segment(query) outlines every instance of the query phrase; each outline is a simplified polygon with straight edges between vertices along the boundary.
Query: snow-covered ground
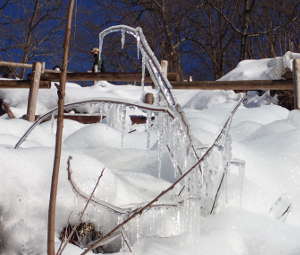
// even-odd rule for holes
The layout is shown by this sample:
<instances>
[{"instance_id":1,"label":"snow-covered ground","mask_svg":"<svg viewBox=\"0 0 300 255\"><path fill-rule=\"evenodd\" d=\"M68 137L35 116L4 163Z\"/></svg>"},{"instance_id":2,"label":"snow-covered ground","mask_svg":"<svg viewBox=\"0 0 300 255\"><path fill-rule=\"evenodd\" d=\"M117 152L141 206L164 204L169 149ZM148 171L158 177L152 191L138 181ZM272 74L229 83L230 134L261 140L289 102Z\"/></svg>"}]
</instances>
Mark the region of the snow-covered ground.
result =
<instances>
[{"instance_id":1,"label":"snow-covered ground","mask_svg":"<svg viewBox=\"0 0 300 255\"><path fill-rule=\"evenodd\" d=\"M232 141L232 157L245 161L245 172L234 167L230 168L226 188L227 202L222 203L214 215L203 217L197 214L194 231L182 231L175 209L154 210L146 213L145 218L133 222L130 235L139 235L138 242L132 243L134 254L147 255L183 254L230 255L288 254L293 255L300 254L300 112L288 110L277 105L261 103L254 107L241 106L235 115L230 130ZM64 144L60 174L57 207L57 246L60 232L69 223L77 222L85 201L75 194L68 179L67 158L72 155L71 166L73 179L81 190L86 194L90 194L102 169L106 168L94 196L98 200L106 201L119 208L127 208L133 205L149 201L174 181L174 176L170 161L167 157L162 159L162 167L161 178L157 178L158 160L155 141L150 140L150 148L147 148L147 135L144 125L135 126L136 131L125 135L119 130L102 123L86 125L70 120L65 120L64 133ZM33 131L18 150L12 148L32 123L20 119L8 120L4 115L0 120L0 147L1 173L0 206L1 254L46 254L47 214L54 149L55 125L52 121L44 122ZM239 97L235 92L187 90L173 90L175 97L183 107L187 118L191 126L192 135L203 144L211 144ZM78 101L88 98L105 97L126 99L141 101L141 88L136 86L117 86L104 82L99 82L96 86L83 88L75 84L67 84L66 103ZM82 221L94 223L102 233L108 232L121 218L91 202ZM0 97L5 99L17 116L21 116L25 113L27 97L26 90L0 90ZM40 90L38 112L41 114L56 106L56 89ZM64 254L80 254L83 250L70 244ZM161 199L166 202L179 192L179 187ZM120 252L116 252L116 243L107 249L118 254L127 254L126 248ZM86 106L84 110L91 113L97 111L92 107ZM153 89L146 87L150 93ZM124 146L120 145L124 138Z\"/></svg>"}]
</instances>

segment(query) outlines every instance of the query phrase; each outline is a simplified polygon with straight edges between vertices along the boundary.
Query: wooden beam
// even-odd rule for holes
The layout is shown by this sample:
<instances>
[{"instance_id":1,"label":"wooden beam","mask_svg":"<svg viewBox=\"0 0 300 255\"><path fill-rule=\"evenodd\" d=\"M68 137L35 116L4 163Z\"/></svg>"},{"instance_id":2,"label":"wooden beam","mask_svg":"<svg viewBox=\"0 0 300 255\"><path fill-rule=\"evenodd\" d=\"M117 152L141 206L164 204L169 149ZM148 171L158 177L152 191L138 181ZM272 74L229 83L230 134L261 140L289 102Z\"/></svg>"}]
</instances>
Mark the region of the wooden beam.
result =
<instances>
[{"instance_id":1,"label":"wooden beam","mask_svg":"<svg viewBox=\"0 0 300 255\"><path fill-rule=\"evenodd\" d=\"M22 88L22 89L29 88L27 89L31 88L31 80L0 80L0 89L7 89ZM51 86L51 82L47 81L41 81L40 84L39 88L45 89L49 89Z\"/></svg>"},{"instance_id":2,"label":"wooden beam","mask_svg":"<svg viewBox=\"0 0 300 255\"><path fill-rule=\"evenodd\" d=\"M26 68L30 69L33 68L33 64L23 63L12 62L6 61L0 61L0 66L5 66L17 68ZM46 69L45 66L45 62L43 62L43 72L58 73L60 72L50 69Z\"/></svg>"},{"instance_id":3,"label":"wooden beam","mask_svg":"<svg viewBox=\"0 0 300 255\"><path fill-rule=\"evenodd\" d=\"M33 74L34 74L29 93L28 99L27 110L26 119L29 121L35 121L35 117L37 102L38 92L39 88L40 80L42 69L42 63L38 62L37 61L34 65L34 70Z\"/></svg>"},{"instance_id":4,"label":"wooden beam","mask_svg":"<svg viewBox=\"0 0 300 255\"><path fill-rule=\"evenodd\" d=\"M300 109L300 59L294 59L293 64L293 70L294 88L294 105L295 109Z\"/></svg>"},{"instance_id":5,"label":"wooden beam","mask_svg":"<svg viewBox=\"0 0 300 255\"><path fill-rule=\"evenodd\" d=\"M190 89L211 90L240 90L244 91L255 90L292 90L294 89L292 80L245 80L241 81L205 81L183 82L173 82L171 83L174 89Z\"/></svg>"},{"instance_id":6,"label":"wooden beam","mask_svg":"<svg viewBox=\"0 0 300 255\"><path fill-rule=\"evenodd\" d=\"M67 76L67 80L70 81L91 81L102 80L116 82L129 82L140 81L142 77L142 73L127 73L105 72L97 73L87 72L77 72L73 73L68 73ZM41 80L48 81L59 81L60 73L47 73L47 72L43 74L42 73ZM176 80L176 73L168 73L168 78L171 82ZM145 79L146 82L151 82L150 76L146 76Z\"/></svg>"},{"instance_id":7,"label":"wooden beam","mask_svg":"<svg viewBox=\"0 0 300 255\"><path fill-rule=\"evenodd\" d=\"M0 61L0 66L5 66L19 68L32 68L33 66L32 64L22 63L11 62L5 61Z\"/></svg>"}]
</instances>

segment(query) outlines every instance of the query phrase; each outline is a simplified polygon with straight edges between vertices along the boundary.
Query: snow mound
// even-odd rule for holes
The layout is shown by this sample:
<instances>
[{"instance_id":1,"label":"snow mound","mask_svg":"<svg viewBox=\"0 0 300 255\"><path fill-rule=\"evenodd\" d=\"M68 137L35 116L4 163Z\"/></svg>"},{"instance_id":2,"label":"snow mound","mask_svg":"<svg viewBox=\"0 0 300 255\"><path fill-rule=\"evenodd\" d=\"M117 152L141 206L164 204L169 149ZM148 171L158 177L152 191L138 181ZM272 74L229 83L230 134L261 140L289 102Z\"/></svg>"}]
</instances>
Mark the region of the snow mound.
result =
<instances>
[{"instance_id":1,"label":"snow mound","mask_svg":"<svg viewBox=\"0 0 300 255\"><path fill-rule=\"evenodd\" d=\"M292 71L292 63L294 58L300 58L300 54L288 51L282 57L270 58L255 60L244 60L239 63L236 68L231 71L219 79L219 81L247 80L278 80L282 79L282 75L288 70Z\"/></svg>"}]
</instances>

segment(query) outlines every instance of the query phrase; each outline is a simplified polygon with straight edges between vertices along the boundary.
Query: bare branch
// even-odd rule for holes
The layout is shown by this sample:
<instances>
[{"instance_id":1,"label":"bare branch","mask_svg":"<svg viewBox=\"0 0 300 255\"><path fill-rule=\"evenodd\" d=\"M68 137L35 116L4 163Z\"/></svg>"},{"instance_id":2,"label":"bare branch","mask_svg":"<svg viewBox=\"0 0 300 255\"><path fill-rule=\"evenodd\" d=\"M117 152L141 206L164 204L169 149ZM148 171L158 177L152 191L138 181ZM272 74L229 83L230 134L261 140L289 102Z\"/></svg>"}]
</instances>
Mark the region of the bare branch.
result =
<instances>
[{"instance_id":1,"label":"bare branch","mask_svg":"<svg viewBox=\"0 0 300 255\"><path fill-rule=\"evenodd\" d=\"M8 4L10 1L11 0L7 0L0 6L0 10L4 9Z\"/></svg>"},{"instance_id":2,"label":"bare branch","mask_svg":"<svg viewBox=\"0 0 300 255\"><path fill-rule=\"evenodd\" d=\"M245 35L249 37L257 37L271 33L281 29L285 27L291 23L295 22L299 17L298 16L300 15L296 14L290 19L285 23L277 26L268 30L263 31L254 33L249 33L241 31L240 29L236 27L230 19L225 15L223 11L218 8L212 3L208 0L205 2L220 14L223 18L231 27L234 31L242 35ZM297 9L300 4L300 3L297 3L294 9L294 10L298 10ZM255 1L253 1L251 7L252 9Z\"/></svg>"}]
</instances>

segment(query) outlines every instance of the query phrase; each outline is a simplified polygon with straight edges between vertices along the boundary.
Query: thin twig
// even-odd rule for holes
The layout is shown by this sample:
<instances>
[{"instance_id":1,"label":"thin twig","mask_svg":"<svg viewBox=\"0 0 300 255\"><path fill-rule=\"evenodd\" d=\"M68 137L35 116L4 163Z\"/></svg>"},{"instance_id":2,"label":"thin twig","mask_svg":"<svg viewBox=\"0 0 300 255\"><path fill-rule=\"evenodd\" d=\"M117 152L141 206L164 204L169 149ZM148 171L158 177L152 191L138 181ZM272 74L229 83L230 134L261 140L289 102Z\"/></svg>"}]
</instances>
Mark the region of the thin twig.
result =
<instances>
[{"instance_id":1,"label":"thin twig","mask_svg":"<svg viewBox=\"0 0 300 255\"><path fill-rule=\"evenodd\" d=\"M167 144L166 146L168 151L171 158L171 160L175 161L175 159L174 155L171 150L169 146ZM181 175L182 175L182 171L180 167L179 167L177 163L176 162L176 167L178 171L180 174Z\"/></svg>"},{"instance_id":2,"label":"thin twig","mask_svg":"<svg viewBox=\"0 0 300 255\"><path fill-rule=\"evenodd\" d=\"M122 226L122 229L121 234L124 241L130 253L132 253L132 249L130 244L129 241L129 240L124 228Z\"/></svg>"},{"instance_id":3,"label":"thin twig","mask_svg":"<svg viewBox=\"0 0 300 255\"><path fill-rule=\"evenodd\" d=\"M63 251L66 247L72 237L78 226L82 223L82 219L85 212L97 188L105 170L105 168L103 168L99 177L98 178L96 183L91 194L90 195L81 213L77 224L74 225L71 232L68 237L64 242L64 244L61 249L60 251L60 248L57 252L57 255L61 255ZM70 162L72 158L73 157L69 156L68 161L68 167L69 169Z\"/></svg>"},{"instance_id":4,"label":"thin twig","mask_svg":"<svg viewBox=\"0 0 300 255\"><path fill-rule=\"evenodd\" d=\"M213 203L212 207L210 211L210 215L211 214L214 212L215 206L219 196L219 193L221 189L226 173L225 174L225 170L222 174L222 176L217 189L216 194L215 194Z\"/></svg>"},{"instance_id":5,"label":"thin twig","mask_svg":"<svg viewBox=\"0 0 300 255\"><path fill-rule=\"evenodd\" d=\"M286 209L279 218L281 218L290 212L292 204L290 203Z\"/></svg>"},{"instance_id":6,"label":"thin twig","mask_svg":"<svg viewBox=\"0 0 300 255\"><path fill-rule=\"evenodd\" d=\"M237 110L243 101L245 97L246 96L242 96L242 97L232 111L230 115L226 121L218 135L212 144L200 158L196 163L195 163L182 175L172 184L166 189L162 191L153 199L149 202L143 207L138 210L130 216L125 220L116 226L108 233L104 236L93 243L93 245L88 246L88 248L79 255L82 255L86 254L90 251L95 248L99 246L102 241L108 238L121 228L126 224L137 216L140 215L153 204L158 201L161 197L168 193L171 190L188 175L208 156L215 146L215 145L223 135L223 132L230 122L234 114Z\"/></svg>"},{"instance_id":7,"label":"thin twig","mask_svg":"<svg viewBox=\"0 0 300 255\"><path fill-rule=\"evenodd\" d=\"M62 242L61 240L60 245L58 248L57 254L61 249L63 244L63 240ZM69 214L68 219L68 225L70 225L70 219L73 212L73 211ZM65 231L64 234L64 239L67 238L67 231Z\"/></svg>"},{"instance_id":8,"label":"thin twig","mask_svg":"<svg viewBox=\"0 0 300 255\"><path fill-rule=\"evenodd\" d=\"M258 32L254 33L246 33L242 31L234 25L232 21L225 15L223 11L218 8L212 3L210 1L206 0L206 3L219 13L222 17L231 27L234 31L242 35L250 37L257 37L271 33L275 32L280 29L285 27L291 23L295 22L298 18L298 16L297 14L286 22L286 23L276 26L268 30ZM297 3L294 9L296 11L300 3Z\"/></svg>"}]
</instances>

